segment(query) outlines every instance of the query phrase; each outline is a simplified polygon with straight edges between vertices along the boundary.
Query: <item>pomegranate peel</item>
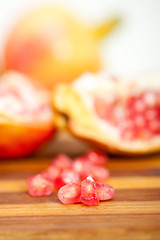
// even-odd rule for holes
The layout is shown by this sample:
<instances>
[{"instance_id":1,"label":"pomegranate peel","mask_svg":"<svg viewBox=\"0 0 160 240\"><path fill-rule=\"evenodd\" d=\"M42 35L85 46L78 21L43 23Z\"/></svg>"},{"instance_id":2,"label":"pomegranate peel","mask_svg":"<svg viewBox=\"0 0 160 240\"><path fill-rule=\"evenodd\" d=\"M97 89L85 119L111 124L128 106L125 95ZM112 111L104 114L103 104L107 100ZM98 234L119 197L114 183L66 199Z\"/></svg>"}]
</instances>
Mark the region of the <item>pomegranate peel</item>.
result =
<instances>
[{"instance_id":1,"label":"pomegranate peel","mask_svg":"<svg viewBox=\"0 0 160 240\"><path fill-rule=\"evenodd\" d=\"M104 74L100 73L96 74L92 74L86 73L76 80L71 84L61 84L53 91L52 100L53 104L58 111L67 115L69 119L68 122L68 127L71 132L78 137L91 141L114 153L131 154L143 154L156 152L160 150L160 106L159 102L160 90L160 74L155 73L150 75L135 77L133 80L129 79L121 79L114 81L111 75ZM107 105L103 116L98 113L95 104L95 99L100 98L112 106L112 114L109 114ZM143 101L139 101L139 99L143 99ZM150 97L143 97L146 95ZM142 125L144 121L146 124Z\"/></svg>"}]
</instances>

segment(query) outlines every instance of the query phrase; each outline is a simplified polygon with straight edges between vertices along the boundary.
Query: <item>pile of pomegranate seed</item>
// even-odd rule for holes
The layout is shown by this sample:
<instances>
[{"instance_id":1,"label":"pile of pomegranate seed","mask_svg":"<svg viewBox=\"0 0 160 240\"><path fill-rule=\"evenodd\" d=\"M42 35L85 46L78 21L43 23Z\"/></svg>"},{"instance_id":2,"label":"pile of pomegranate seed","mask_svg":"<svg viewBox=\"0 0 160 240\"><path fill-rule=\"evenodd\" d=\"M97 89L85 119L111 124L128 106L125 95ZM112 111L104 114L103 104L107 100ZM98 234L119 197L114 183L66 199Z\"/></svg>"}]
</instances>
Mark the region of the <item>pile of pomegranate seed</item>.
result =
<instances>
[{"instance_id":1,"label":"pile of pomegranate seed","mask_svg":"<svg viewBox=\"0 0 160 240\"><path fill-rule=\"evenodd\" d=\"M111 186L100 183L97 183L97 181L106 181L109 176L109 170L105 167L107 160L106 156L102 153L96 150L89 150L86 154L77 158L73 161L67 156L63 154L60 154L55 157L51 163L51 165L41 173L28 178L27 182L29 194L33 196L46 196L52 193L54 188L59 189L58 196L61 202L65 204L81 202L87 205L91 206L98 205L100 200L108 200L112 198L114 194L114 190ZM81 179L82 181L81 186L80 183Z\"/></svg>"},{"instance_id":2,"label":"pile of pomegranate seed","mask_svg":"<svg viewBox=\"0 0 160 240\"><path fill-rule=\"evenodd\" d=\"M94 106L96 114L101 118L105 120L110 124L118 128L119 128L121 137L125 140L129 140L128 141L137 139L146 140L152 138L152 137L160 134L160 92L152 91L146 91L133 96L130 96L124 100L117 97L112 98L108 99L96 98L94 100Z\"/></svg>"},{"instance_id":3,"label":"pile of pomegranate seed","mask_svg":"<svg viewBox=\"0 0 160 240\"><path fill-rule=\"evenodd\" d=\"M96 183L92 178L93 177L89 176L84 180L82 181L81 185L75 183L71 183L64 186L59 189L58 193L58 197L61 202L65 204L76 203L81 202L88 206L95 206L99 204L99 201L109 200L113 198L115 190L114 189L112 186L100 183Z\"/></svg>"}]
</instances>

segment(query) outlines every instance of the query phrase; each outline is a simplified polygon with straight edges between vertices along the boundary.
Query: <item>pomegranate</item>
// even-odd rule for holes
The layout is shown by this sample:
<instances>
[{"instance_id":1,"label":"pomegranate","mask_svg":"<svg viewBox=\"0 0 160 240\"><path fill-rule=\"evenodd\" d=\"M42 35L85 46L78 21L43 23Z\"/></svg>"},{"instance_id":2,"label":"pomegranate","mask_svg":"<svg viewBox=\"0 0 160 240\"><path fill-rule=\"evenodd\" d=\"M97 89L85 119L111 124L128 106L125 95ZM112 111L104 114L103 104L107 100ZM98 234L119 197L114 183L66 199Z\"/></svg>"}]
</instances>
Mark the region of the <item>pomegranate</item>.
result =
<instances>
[{"instance_id":1,"label":"pomegranate","mask_svg":"<svg viewBox=\"0 0 160 240\"><path fill-rule=\"evenodd\" d=\"M0 83L0 146L0 158L11 158L27 156L33 152L51 137L55 130L53 123L53 112L50 105L49 93L38 83L33 83L25 76L16 72L7 72L1 76Z\"/></svg>"},{"instance_id":2,"label":"pomegranate","mask_svg":"<svg viewBox=\"0 0 160 240\"><path fill-rule=\"evenodd\" d=\"M45 6L47 7L38 8L27 14L19 21L15 25L8 38L4 53L4 61L5 69L10 70L16 70L26 74L26 75L43 83L50 89L56 81L71 81L77 77L85 71L95 72L101 68L101 63L98 51L98 46L101 38L107 34L116 26L120 19L114 18L109 21L105 22L97 28L87 26L66 10L53 6Z\"/></svg>"},{"instance_id":3,"label":"pomegranate","mask_svg":"<svg viewBox=\"0 0 160 240\"><path fill-rule=\"evenodd\" d=\"M113 187L112 186L100 183L96 183L96 185L98 197L100 201L109 200L113 198L115 191Z\"/></svg>"},{"instance_id":4,"label":"pomegranate","mask_svg":"<svg viewBox=\"0 0 160 240\"><path fill-rule=\"evenodd\" d=\"M116 78L111 75L104 73L90 74L92 73L86 73L71 84L59 84L55 90L53 96L53 104L58 111L67 114L69 118L68 125L72 133L79 137L90 140L99 144L112 152L135 154L141 154L155 152L160 150L160 74L156 73L148 75L135 77L132 79L120 79Z\"/></svg>"},{"instance_id":5,"label":"pomegranate","mask_svg":"<svg viewBox=\"0 0 160 240\"><path fill-rule=\"evenodd\" d=\"M37 174L37 175L32 176L27 179L28 191L31 196L35 196L37 197L42 196L46 196L50 195L53 191L53 184L42 176L41 174Z\"/></svg>"},{"instance_id":6,"label":"pomegranate","mask_svg":"<svg viewBox=\"0 0 160 240\"><path fill-rule=\"evenodd\" d=\"M86 205L91 206L95 206L99 204L99 201L97 192L96 183L92 178L93 177L89 176L84 180L82 181L81 188L81 199L80 197L81 202L85 204Z\"/></svg>"},{"instance_id":7,"label":"pomegranate","mask_svg":"<svg viewBox=\"0 0 160 240\"><path fill-rule=\"evenodd\" d=\"M61 174L60 172L60 175L54 180L54 184L55 188L59 189L63 186L70 183L79 183L80 181L80 177L78 173L73 170L69 169L65 169L67 170L63 170Z\"/></svg>"},{"instance_id":8,"label":"pomegranate","mask_svg":"<svg viewBox=\"0 0 160 240\"><path fill-rule=\"evenodd\" d=\"M55 180L55 179L59 177L60 175L61 170L52 164L52 165L47 168L47 169L42 172L42 176L46 179L52 182L53 184Z\"/></svg>"},{"instance_id":9,"label":"pomegranate","mask_svg":"<svg viewBox=\"0 0 160 240\"><path fill-rule=\"evenodd\" d=\"M70 183L60 188L58 192L58 197L61 202L65 204L77 203L80 202L81 190L81 186L78 184L74 183Z\"/></svg>"},{"instance_id":10,"label":"pomegranate","mask_svg":"<svg viewBox=\"0 0 160 240\"><path fill-rule=\"evenodd\" d=\"M67 155L63 154L61 154L57 155L54 159L53 158L52 165L61 170L67 169L71 169L72 165L72 161Z\"/></svg>"}]
</instances>

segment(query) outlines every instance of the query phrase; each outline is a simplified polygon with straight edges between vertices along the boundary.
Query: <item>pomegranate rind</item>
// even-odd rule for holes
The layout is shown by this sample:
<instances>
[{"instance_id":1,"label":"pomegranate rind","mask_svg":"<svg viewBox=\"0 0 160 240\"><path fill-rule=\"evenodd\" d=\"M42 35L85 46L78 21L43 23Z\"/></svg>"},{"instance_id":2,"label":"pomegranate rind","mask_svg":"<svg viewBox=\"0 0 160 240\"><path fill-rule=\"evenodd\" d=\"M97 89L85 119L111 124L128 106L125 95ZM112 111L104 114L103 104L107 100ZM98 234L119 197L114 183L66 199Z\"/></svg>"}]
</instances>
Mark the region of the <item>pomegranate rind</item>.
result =
<instances>
[{"instance_id":1,"label":"pomegranate rind","mask_svg":"<svg viewBox=\"0 0 160 240\"><path fill-rule=\"evenodd\" d=\"M145 154L152 153L160 151L160 135L156 139L152 139L147 141L136 141L128 142L116 137L111 131L106 132L103 128L104 122L100 121L87 105L87 100L90 105L90 100L87 96L87 91L83 93L78 90L78 85L77 83L81 84L82 89L87 89L88 85L92 86L93 90L97 88L96 83L101 79L92 74L86 74L85 77L85 82L83 77L76 80L71 84L59 84L54 90L52 96L52 102L55 109L63 114L67 115L68 119L68 128L70 132L74 135L78 137L89 141L95 144L112 153L125 154L130 155ZM154 74L149 77L146 77L147 81L146 87L145 84L145 77L135 78L133 82L133 86L130 83L130 88L132 87L137 83L137 89L135 86L133 90L139 89L138 83L142 79L143 83L140 84L140 91L148 87L150 89L160 89L160 74ZM120 83L118 91L120 95L127 94L127 89L124 84ZM109 91L114 89L112 85L106 81L109 86ZM85 102L84 98L86 98L86 102ZM93 79L98 78L95 80Z\"/></svg>"}]
</instances>

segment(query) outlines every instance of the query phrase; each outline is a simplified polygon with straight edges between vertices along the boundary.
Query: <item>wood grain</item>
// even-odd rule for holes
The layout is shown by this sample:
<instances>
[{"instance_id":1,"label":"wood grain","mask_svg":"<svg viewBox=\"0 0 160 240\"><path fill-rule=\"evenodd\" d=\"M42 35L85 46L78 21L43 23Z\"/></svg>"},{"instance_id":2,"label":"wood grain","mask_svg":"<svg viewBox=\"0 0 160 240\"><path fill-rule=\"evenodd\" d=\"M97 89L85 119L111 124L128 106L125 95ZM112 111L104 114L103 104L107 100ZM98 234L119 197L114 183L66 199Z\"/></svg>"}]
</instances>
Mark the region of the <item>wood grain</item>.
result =
<instances>
[{"instance_id":1,"label":"wood grain","mask_svg":"<svg viewBox=\"0 0 160 240\"><path fill-rule=\"evenodd\" d=\"M127 159L119 158L115 158L110 161L109 166L111 173L111 177L107 183L112 185L116 188L116 193L114 199L106 202L101 202L97 207L88 207L82 204L68 205L64 205L59 202L56 190L51 196L45 197L32 197L27 193L26 178L32 174L43 170L50 163L51 159L25 159L10 161L4 161L0 162L0 240L10 240L27 239L34 240L43 239L47 240L54 239L58 240L63 239L75 240L82 239L112 239L116 240L127 239L140 239L145 240L160 239L160 155L145 158Z\"/></svg>"}]
</instances>

